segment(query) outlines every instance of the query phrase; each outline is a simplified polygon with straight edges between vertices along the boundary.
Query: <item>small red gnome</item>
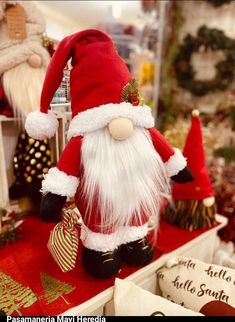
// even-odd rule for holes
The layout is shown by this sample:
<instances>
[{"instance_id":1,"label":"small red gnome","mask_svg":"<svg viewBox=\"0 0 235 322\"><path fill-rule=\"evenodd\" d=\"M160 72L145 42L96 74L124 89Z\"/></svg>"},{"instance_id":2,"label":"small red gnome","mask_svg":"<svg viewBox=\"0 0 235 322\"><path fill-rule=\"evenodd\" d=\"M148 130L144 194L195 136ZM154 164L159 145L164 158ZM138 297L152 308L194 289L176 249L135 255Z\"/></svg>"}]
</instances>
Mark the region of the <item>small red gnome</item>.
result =
<instances>
[{"instance_id":1,"label":"small red gnome","mask_svg":"<svg viewBox=\"0 0 235 322\"><path fill-rule=\"evenodd\" d=\"M212 226L215 221L216 205L212 185L208 173L205 160L205 155L203 145L203 141L199 116L199 111L195 109L192 113L192 123L188 134L183 152L183 154L187 159L188 166L192 172L194 180L185 184L177 183L173 184L172 194L176 208L169 206L166 210L164 216L166 220L180 227L191 231L193 230Z\"/></svg>"},{"instance_id":2,"label":"small red gnome","mask_svg":"<svg viewBox=\"0 0 235 322\"><path fill-rule=\"evenodd\" d=\"M152 261L153 249L147 238L147 222L151 216L158 217L162 192L169 192L169 178L182 183L193 179L186 165L186 160L179 150L172 148L154 127L154 121L149 107L139 103L136 81L132 79L127 67L117 52L110 38L99 30L86 30L67 37L61 41L53 56L46 75L41 97L41 112L30 113L26 121L26 130L30 136L40 139L53 136L57 127L56 116L48 109L53 96L61 81L64 68L68 60L72 57L72 69L70 78L72 119L68 133L69 142L65 148L56 167L50 169L42 184L43 196L41 206L41 213L44 219L58 221L60 213L67 197L75 197L75 201L83 219L81 238L83 245L82 259L87 273L99 278L106 278L120 271L122 260L131 265L144 265Z\"/></svg>"}]
</instances>

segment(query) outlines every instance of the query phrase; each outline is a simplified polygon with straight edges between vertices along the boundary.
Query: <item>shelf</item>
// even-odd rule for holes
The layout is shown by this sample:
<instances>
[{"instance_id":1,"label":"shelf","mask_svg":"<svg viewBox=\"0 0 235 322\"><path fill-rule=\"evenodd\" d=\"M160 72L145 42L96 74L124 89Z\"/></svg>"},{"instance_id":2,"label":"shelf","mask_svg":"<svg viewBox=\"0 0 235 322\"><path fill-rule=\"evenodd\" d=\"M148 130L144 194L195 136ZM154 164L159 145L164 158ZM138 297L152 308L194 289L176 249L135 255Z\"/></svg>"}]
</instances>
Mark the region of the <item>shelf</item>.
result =
<instances>
[{"instance_id":1,"label":"shelf","mask_svg":"<svg viewBox=\"0 0 235 322\"><path fill-rule=\"evenodd\" d=\"M71 103L70 102L68 103L51 103L50 106L54 108L55 107L66 107L70 106Z\"/></svg>"},{"instance_id":2,"label":"shelf","mask_svg":"<svg viewBox=\"0 0 235 322\"><path fill-rule=\"evenodd\" d=\"M3 115L0 115L0 122L8 122L15 121L19 121L22 119L15 117L7 117Z\"/></svg>"}]
</instances>

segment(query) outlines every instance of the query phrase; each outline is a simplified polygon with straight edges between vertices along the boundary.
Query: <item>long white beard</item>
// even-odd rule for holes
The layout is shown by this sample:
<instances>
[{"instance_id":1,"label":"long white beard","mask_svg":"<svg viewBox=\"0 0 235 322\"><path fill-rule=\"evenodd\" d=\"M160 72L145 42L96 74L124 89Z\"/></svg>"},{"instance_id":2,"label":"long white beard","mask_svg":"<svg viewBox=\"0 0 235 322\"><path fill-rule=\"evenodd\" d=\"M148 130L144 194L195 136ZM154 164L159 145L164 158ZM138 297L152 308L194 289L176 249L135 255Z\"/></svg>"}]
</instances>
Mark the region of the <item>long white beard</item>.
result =
<instances>
[{"instance_id":1,"label":"long white beard","mask_svg":"<svg viewBox=\"0 0 235 322\"><path fill-rule=\"evenodd\" d=\"M40 106L40 99L42 87L45 76L46 69L45 67L33 68L29 64L25 62L20 64L4 73L2 78L3 82L4 91L10 105L12 106L15 116L24 119L30 112L34 111L39 110Z\"/></svg>"},{"instance_id":2,"label":"long white beard","mask_svg":"<svg viewBox=\"0 0 235 322\"><path fill-rule=\"evenodd\" d=\"M84 175L83 192L88 202L87 216L91 215L91 206L95 200L97 200L101 216L101 230L111 226L117 228L130 225L131 221L135 218L140 226L143 220L143 214L154 217L157 225L161 201L161 192L165 193L169 193L169 182L163 162L154 148L148 131L144 129L136 128L131 137L123 141L117 141L113 139L106 128L84 135L82 150L82 163L84 170Z\"/></svg>"}]
</instances>

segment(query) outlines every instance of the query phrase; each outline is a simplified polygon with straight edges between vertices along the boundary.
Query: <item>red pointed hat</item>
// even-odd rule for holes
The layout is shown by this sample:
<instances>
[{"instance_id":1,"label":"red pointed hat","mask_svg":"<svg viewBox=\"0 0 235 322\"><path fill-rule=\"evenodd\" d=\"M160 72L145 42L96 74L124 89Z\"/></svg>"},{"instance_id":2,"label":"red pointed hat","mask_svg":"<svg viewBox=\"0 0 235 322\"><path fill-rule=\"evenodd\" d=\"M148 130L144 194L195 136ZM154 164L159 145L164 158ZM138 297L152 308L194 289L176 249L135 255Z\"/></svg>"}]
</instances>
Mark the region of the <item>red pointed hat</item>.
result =
<instances>
[{"instance_id":1,"label":"red pointed hat","mask_svg":"<svg viewBox=\"0 0 235 322\"><path fill-rule=\"evenodd\" d=\"M33 112L27 117L25 126L27 131L30 136L36 139L43 139L52 137L56 132L58 125L55 115L50 109L50 104L55 93L61 82L63 75L63 70L70 58L72 58L72 68L70 76L71 107L73 119L70 124L68 134L69 138L87 133L105 127L112 119L120 116L127 117L132 120L134 125L149 128L154 125L154 121L152 117L150 107L143 105L133 104L129 101L123 102L122 97L123 90L131 82L131 76L127 67L122 59L118 54L110 38L102 32L97 30L86 30L69 36L62 40L54 54L48 67L41 95L41 101L40 112Z\"/></svg>"},{"instance_id":2,"label":"red pointed hat","mask_svg":"<svg viewBox=\"0 0 235 322\"><path fill-rule=\"evenodd\" d=\"M178 183L174 183L172 193L174 200L202 200L209 197L213 197L213 191L207 168L205 162L205 158L201 128L200 120L198 111L193 111L192 116L192 122L191 127L188 134L183 152L183 154L187 159L187 166L191 171L194 177L194 181L182 184Z\"/></svg>"}]
</instances>

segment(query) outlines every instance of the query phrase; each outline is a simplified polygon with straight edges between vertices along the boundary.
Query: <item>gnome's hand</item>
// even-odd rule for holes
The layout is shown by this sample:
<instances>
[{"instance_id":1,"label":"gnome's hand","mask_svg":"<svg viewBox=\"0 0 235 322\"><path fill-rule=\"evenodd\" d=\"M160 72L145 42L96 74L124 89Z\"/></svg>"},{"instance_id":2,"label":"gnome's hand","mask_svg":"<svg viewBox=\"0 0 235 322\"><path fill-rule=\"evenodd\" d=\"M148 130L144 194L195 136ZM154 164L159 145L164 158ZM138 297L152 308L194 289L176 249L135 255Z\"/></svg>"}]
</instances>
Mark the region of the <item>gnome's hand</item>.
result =
<instances>
[{"instance_id":1,"label":"gnome's hand","mask_svg":"<svg viewBox=\"0 0 235 322\"><path fill-rule=\"evenodd\" d=\"M40 214L43 220L49 222L59 222L60 220L60 214L63 207L66 201L67 197L63 196L62 196L48 192L42 198L40 208Z\"/></svg>"},{"instance_id":2,"label":"gnome's hand","mask_svg":"<svg viewBox=\"0 0 235 322\"><path fill-rule=\"evenodd\" d=\"M172 180L177 183L184 183L189 182L194 180L194 178L187 166L182 170L178 173L178 174L171 177Z\"/></svg>"}]
</instances>

